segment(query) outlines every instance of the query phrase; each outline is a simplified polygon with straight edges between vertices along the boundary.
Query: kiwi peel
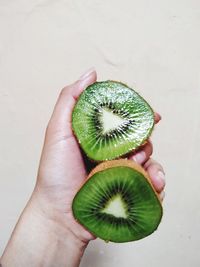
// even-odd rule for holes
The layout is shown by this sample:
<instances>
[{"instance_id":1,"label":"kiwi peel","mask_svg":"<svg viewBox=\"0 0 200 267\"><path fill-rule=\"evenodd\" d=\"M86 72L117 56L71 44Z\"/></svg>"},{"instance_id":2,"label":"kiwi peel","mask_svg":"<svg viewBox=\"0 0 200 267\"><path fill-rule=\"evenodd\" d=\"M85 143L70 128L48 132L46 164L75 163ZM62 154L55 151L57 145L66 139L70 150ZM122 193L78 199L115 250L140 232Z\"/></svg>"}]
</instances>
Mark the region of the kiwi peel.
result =
<instances>
[{"instance_id":1,"label":"kiwi peel","mask_svg":"<svg viewBox=\"0 0 200 267\"><path fill-rule=\"evenodd\" d=\"M154 232L157 228L162 217L162 206L158 195L152 185L148 175L141 166L129 160L122 159L118 160L108 161L100 164L90 173L86 181L74 198L72 209L76 220L92 233L97 236L106 241L119 242L119 243L133 241L144 238Z\"/></svg>"},{"instance_id":2,"label":"kiwi peel","mask_svg":"<svg viewBox=\"0 0 200 267\"><path fill-rule=\"evenodd\" d=\"M103 82L97 82L87 87L80 96L73 111L72 118L72 127L80 145L87 157L95 161L102 161L115 159L120 157L139 147L144 144L151 134L154 126L154 112L147 102L137 93L133 89L122 83L114 81L105 81Z\"/></svg>"},{"instance_id":3,"label":"kiwi peel","mask_svg":"<svg viewBox=\"0 0 200 267\"><path fill-rule=\"evenodd\" d=\"M155 190L147 173L141 166L131 160L117 158L127 155L131 151L136 150L146 143L154 127L154 113L152 109L149 105L140 95L123 83L112 81L107 81L103 82L97 82L89 86L80 96L76 104L72 114L72 127L75 135L81 147L85 153L84 157L88 162L88 159L95 161L104 161L95 167L89 174L85 182L77 193L73 200L72 207L73 214L76 220L88 230L96 236L106 241L119 242L128 242L141 239L153 233L157 228L161 220L163 211L159 196Z\"/></svg>"}]
</instances>

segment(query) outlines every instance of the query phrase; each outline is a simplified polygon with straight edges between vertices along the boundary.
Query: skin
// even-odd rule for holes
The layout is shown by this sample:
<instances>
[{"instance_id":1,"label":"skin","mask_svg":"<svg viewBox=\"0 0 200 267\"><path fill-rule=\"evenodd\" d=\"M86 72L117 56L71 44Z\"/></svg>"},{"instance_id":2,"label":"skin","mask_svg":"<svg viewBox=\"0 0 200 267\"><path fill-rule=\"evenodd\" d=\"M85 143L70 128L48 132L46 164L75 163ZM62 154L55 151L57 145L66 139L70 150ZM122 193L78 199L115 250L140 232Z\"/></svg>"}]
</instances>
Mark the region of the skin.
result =
<instances>
[{"instance_id":1,"label":"skin","mask_svg":"<svg viewBox=\"0 0 200 267\"><path fill-rule=\"evenodd\" d=\"M77 142L73 134L71 126L71 117L73 108L81 92L89 85L96 81L96 73L94 69L91 69L80 77L78 81L64 88L61 92L46 130L45 139L40 161L38 172L37 181L31 197L27 204L18 221L2 256L0 261L3 267L42 267L52 267L56 266L63 267L77 267L88 243L95 238L95 237L74 220L71 208L73 199L78 190L86 178L87 174L83 159ZM134 160L143 166L149 174L155 189L160 194L161 200L164 195L163 190L165 185L163 168L160 164L150 158L153 151L152 143L149 140L139 151L129 156L130 160ZM155 113L155 122L158 123L161 118L159 114Z\"/></svg>"}]
</instances>

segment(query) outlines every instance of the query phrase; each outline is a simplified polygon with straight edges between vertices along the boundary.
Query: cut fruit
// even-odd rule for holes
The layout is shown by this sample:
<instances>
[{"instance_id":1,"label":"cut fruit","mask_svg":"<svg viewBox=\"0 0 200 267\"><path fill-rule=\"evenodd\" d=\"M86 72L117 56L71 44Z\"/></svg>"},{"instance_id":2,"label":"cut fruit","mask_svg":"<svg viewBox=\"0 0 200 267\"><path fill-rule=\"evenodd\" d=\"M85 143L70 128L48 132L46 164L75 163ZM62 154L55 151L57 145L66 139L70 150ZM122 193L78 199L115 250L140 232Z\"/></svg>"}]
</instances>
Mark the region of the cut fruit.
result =
<instances>
[{"instance_id":1,"label":"cut fruit","mask_svg":"<svg viewBox=\"0 0 200 267\"><path fill-rule=\"evenodd\" d=\"M79 191L74 198L72 208L74 216L78 222L96 236L106 241L119 242L127 242L141 239L149 235L156 230L161 220L162 214L162 208L159 197L155 191L146 172L142 168L142 167L134 162L123 159L104 162L99 165L91 172L82 188Z\"/></svg>"},{"instance_id":2,"label":"cut fruit","mask_svg":"<svg viewBox=\"0 0 200 267\"><path fill-rule=\"evenodd\" d=\"M137 148L147 140L153 130L154 122L154 113L152 109L145 100L134 91L134 90L119 82L111 81L106 81L104 82L97 82L89 86L80 96L73 111L72 118L72 127L81 147L89 158L97 161L101 161L114 159L126 154L130 151Z\"/></svg>"}]
</instances>

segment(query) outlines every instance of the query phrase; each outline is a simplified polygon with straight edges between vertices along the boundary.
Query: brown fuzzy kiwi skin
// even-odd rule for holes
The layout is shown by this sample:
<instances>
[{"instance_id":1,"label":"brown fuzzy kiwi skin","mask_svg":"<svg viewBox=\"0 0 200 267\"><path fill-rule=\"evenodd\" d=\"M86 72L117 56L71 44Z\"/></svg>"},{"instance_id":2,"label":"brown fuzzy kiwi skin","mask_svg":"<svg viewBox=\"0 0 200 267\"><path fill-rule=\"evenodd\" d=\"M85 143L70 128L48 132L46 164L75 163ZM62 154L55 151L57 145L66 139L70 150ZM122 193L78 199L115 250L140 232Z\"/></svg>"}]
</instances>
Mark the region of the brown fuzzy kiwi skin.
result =
<instances>
[{"instance_id":1,"label":"brown fuzzy kiwi skin","mask_svg":"<svg viewBox=\"0 0 200 267\"><path fill-rule=\"evenodd\" d=\"M128 167L133 169L141 173L147 180L151 186L161 205L162 203L159 195L156 191L154 187L148 174L139 164L132 160L124 159L121 159L117 160L105 161L96 166L89 174L86 179L83 183L78 191L82 188L82 187L87 181L89 179L96 173L99 172L115 167Z\"/></svg>"}]
</instances>

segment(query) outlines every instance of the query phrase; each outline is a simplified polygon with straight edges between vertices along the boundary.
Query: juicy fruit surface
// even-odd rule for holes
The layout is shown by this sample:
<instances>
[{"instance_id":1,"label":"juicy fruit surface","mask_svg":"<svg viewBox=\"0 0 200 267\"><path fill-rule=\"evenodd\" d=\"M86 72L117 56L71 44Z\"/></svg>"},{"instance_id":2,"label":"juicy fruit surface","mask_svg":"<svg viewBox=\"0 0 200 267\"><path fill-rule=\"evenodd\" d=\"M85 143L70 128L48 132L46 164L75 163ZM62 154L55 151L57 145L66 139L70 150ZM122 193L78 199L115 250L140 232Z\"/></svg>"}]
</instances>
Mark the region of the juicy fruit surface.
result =
<instances>
[{"instance_id":1,"label":"juicy fruit surface","mask_svg":"<svg viewBox=\"0 0 200 267\"><path fill-rule=\"evenodd\" d=\"M87 229L96 236L107 241L120 242L125 242L137 240L146 237L156 230L160 222L162 215L162 207L158 198L151 185L143 174L132 168L125 166L119 166L110 168L94 173L86 182L77 194L74 199L72 207L75 218Z\"/></svg>"},{"instance_id":2,"label":"juicy fruit surface","mask_svg":"<svg viewBox=\"0 0 200 267\"><path fill-rule=\"evenodd\" d=\"M129 152L129 151L138 147L150 136L154 125L154 115L153 111L146 101L132 89L121 83L112 81L107 81L103 82L97 82L88 87L80 96L74 109L72 116L72 126L76 136L81 146L88 157L94 160L99 161L114 159Z\"/></svg>"}]
</instances>

